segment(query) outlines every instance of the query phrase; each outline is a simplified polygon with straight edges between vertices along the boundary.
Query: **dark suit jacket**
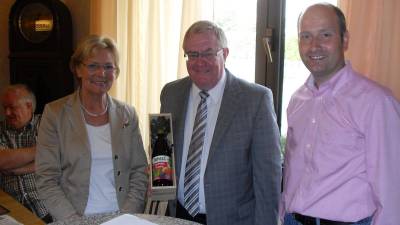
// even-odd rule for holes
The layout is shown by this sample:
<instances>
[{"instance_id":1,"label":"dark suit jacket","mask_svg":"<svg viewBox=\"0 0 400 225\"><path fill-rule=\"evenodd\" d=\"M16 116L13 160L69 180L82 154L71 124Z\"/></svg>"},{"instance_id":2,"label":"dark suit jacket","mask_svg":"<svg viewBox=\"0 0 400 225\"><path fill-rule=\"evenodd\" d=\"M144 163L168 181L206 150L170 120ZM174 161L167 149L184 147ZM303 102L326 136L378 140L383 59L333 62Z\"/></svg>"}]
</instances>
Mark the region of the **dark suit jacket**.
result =
<instances>
[{"instance_id":1,"label":"dark suit jacket","mask_svg":"<svg viewBox=\"0 0 400 225\"><path fill-rule=\"evenodd\" d=\"M230 72L226 70L227 79L208 158L204 179L205 199L208 225L251 225L255 224L276 225L278 220L278 204L280 195L281 173L281 164L279 132L273 107L273 100L271 91L265 87L244 81L233 76ZM172 114L176 163L177 181L180 174L182 158L185 121L189 95L192 83L188 77L167 84L163 89L161 95L161 112ZM169 208L175 208L171 204ZM170 212L174 216L174 211Z\"/></svg>"}]
</instances>

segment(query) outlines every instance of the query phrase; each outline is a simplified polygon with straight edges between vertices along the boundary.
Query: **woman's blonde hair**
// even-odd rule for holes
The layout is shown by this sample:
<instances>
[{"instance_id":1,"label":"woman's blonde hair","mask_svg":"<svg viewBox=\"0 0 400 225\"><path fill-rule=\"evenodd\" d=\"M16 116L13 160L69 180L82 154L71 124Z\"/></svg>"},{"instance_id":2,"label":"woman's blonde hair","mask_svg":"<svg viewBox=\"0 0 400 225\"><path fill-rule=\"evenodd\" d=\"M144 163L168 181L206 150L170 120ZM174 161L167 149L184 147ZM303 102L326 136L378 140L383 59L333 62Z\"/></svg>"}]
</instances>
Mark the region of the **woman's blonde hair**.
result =
<instances>
[{"instance_id":1,"label":"woman's blonde hair","mask_svg":"<svg viewBox=\"0 0 400 225\"><path fill-rule=\"evenodd\" d=\"M114 41L110 38L104 36L94 35L90 35L83 40L79 45L71 57L70 64L70 68L73 74L77 77L76 74L77 67L81 65L83 61L92 56L96 50L101 49L105 49L110 51L113 57L116 69L115 72L117 77L120 71L119 66L119 53L117 49Z\"/></svg>"}]
</instances>

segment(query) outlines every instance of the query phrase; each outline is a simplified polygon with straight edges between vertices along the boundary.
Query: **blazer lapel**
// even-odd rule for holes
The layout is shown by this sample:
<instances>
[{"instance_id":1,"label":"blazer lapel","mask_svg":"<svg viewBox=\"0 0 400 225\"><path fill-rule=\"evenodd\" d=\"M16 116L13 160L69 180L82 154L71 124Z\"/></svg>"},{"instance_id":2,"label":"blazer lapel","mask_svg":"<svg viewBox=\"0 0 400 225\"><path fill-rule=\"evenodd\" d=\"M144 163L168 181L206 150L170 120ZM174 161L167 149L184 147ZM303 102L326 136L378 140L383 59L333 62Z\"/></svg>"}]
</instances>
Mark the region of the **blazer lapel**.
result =
<instances>
[{"instance_id":1,"label":"blazer lapel","mask_svg":"<svg viewBox=\"0 0 400 225\"><path fill-rule=\"evenodd\" d=\"M85 146L81 149L85 149L86 152L90 149L85 123L81 110L81 105L79 97L79 90L77 90L68 100L66 106L66 110L68 111L67 115L69 116L69 119L74 130L77 134L77 136L81 142L81 145L77 144L77 146Z\"/></svg>"},{"instance_id":2,"label":"blazer lapel","mask_svg":"<svg viewBox=\"0 0 400 225\"><path fill-rule=\"evenodd\" d=\"M174 146L176 166L176 176L179 177L180 173L182 159L183 149L184 134L185 124L187 109L188 102L191 86L192 84L189 78L187 78L184 83L180 93L176 96L178 96L177 101L178 107L175 107L176 111L172 113L176 115L172 117L175 119L175 124L176 124L173 131L174 139Z\"/></svg>"},{"instance_id":3,"label":"blazer lapel","mask_svg":"<svg viewBox=\"0 0 400 225\"><path fill-rule=\"evenodd\" d=\"M128 113L124 113L124 108L122 107L117 106L110 96L108 96L109 106L109 120L111 131L111 142L113 154L117 154L118 150L121 149L122 139L121 141L123 128L125 128L125 124L129 123Z\"/></svg>"},{"instance_id":4,"label":"blazer lapel","mask_svg":"<svg viewBox=\"0 0 400 225\"><path fill-rule=\"evenodd\" d=\"M226 133L233 119L236 112L240 106L241 99L240 94L241 91L236 79L227 69L226 74L227 78L226 83L218 116L213 136L213 140L212 140L209 152L208 161L216 151L216 148Z\"/></svg>"}]
</instances>

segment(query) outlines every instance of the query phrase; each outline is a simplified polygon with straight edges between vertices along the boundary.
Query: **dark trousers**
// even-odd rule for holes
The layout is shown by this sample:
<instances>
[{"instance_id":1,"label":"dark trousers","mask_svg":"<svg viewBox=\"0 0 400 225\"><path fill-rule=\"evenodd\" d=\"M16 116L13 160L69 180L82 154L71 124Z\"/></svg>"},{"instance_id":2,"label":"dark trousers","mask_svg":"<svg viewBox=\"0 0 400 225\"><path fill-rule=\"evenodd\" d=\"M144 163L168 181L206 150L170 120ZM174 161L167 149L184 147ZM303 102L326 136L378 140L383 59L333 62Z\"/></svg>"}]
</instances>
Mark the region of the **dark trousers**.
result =
<instances>
[{"instance_id":1,"label":"dark trousers","mask_svg":"<svg viewBox=\"0 0 400 225\"><path fill-rule=\"evenodd\" d=\"M180 218L186 220L192 221L203 224L207 225L206 214L198 214L194 217L192 217L184 207L177 201L176 216L178 218Z\"/></svg>"},{"instance_id":2,"label":"dark trousers","mask_svg":"<svg viewBox=\"0 0 400 225\"><path fill-rule=\"evenodd\" d=\"M40 219L43 221L47 224L54 222L53 221L53 219L51 215L49 214L48 214L42 218Z\"/></svg>"},{"instance_id":3,"label":"dark trousers","mask_svg":"<svg viewBox=\"0 0 400 225\"><path fill-rule=\"evenodd\" d=\"M54 220L50 214L49 213L45 215L45 216L41 218L39 218L47 224L54 222ZM28 209L33 213L36 215L38 215L35 212L35 210L31 208L31 205L23 203L23 206Z\"/></svg>"}]
</instances>

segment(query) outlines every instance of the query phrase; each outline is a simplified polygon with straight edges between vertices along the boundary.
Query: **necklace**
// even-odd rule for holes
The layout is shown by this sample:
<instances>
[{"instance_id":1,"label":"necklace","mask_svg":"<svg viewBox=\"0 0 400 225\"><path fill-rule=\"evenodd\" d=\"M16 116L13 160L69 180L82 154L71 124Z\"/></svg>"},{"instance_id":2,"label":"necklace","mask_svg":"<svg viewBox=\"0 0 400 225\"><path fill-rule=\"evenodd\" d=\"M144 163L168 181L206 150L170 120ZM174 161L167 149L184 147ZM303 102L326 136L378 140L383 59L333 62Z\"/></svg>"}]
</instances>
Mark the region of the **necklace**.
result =
<instances>
[{"instance_id":1,"label":"necklace","mask_svg":"<svg viewBox=\"0 0 400 225\"><path fill-rule=\"evenodd\" d=\"M87 110L83 105L82 103L81 106L81 107L87 115L94 117L98 117L104 115L108 110L108 102L107 100L105 110L99 113L93 113Z\"/></svg>"}]
</instances>

